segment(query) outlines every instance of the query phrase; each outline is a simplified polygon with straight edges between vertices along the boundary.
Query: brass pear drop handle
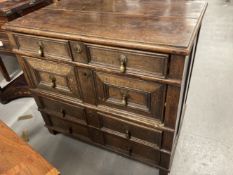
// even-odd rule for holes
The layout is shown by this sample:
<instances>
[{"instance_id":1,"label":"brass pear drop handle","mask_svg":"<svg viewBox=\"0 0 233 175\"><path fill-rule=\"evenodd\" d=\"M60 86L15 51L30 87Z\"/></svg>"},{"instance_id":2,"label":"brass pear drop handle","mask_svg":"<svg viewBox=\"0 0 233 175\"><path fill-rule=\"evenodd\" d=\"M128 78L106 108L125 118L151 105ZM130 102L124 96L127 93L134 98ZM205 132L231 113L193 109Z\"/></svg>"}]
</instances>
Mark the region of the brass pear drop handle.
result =
<instances>
[{"instance_id":1,"label":"brass pear drop handle","mask_svg":"<svg viewBox=\"0 0 233 175\"><path fill-rule=\"evenodd\" d=\"M38 54L42 57L44 57L44 47L42 42L40 42L42 41L38 42L39 47Z\"/></svg>"},{"instance_id":2,"label":"brass pear drop handle","mask_svg":"<svg viewBox=\"0 0 233 175\"><path fill-rule=\"evenodd\" d=\"M126 133L126 138L129 139L131 138L131 134L129 130L127 129L126 128L125 135Z\"/></svg>"},{"instance_id":3,"label":"brass pear drop handle","mask_svg":"<svg viewBox=\"0 0 233 175\"><path fill-rule=\"evenodd\" d=\"M127 57L124 55L120 55L120 72L124 73L126 71L126 67Z\"/></svg>"},{"instance_id":4,"label":"brass pear drop handle","mask_svg":"<svg viewBox=\"0 0 233 175\"><path fill-rule=\"evenodd\" d=\"M122 97L122 105L125 106L127 105L127 94L123 94Z\"/></svg>"},{"instance_id":5,"label":"brass pear drop handle","mask_svg":"<svg viewBox=\"0 0 233 175\"><path fill-rule=\"evenodd\" d=\"M75 48L75 51L80 54L82 52L82 48L78 43Z\"/></svg>"},{"instance_id":6,"label":"brass pear drop handle","mask_svg":"<svg viewBox=\"0 0 233 175\"><path fill-rule=\"evenodd\" d=\"M56 88L56 78L52 76L50 78L52 83L51 87L54 88Z\"/></svg>"}]
</instances>

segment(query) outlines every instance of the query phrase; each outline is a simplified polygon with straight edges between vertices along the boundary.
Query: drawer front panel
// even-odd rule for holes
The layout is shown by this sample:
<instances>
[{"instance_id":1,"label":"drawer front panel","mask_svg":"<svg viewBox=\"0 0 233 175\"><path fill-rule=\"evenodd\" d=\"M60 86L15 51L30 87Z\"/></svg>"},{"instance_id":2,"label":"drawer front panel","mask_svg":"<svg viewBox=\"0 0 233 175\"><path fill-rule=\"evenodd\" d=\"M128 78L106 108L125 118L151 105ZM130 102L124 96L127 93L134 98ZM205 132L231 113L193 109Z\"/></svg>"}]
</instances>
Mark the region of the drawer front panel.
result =
<instances>
[{"instance_id":1,"label":"drawer front panel","mask_svg":"<svg viewBox=\"0 0 233 175\"><path fill-rule=\"evenodd\" d=\"M95 72L95 77L97 89L97 96L99 104L106 105L125 110L155 118L161 120L163 116L164 103L165 97L165 85L153 82L145 81L128 77L115 75L99 72Z\"/></svg>"},{"instance_id":2,"label":"drawer front panel","mask_svg":"<svg viewBox=\"0 0 233 175\"><path fill-rule=\"evenodd\" d=\"M86 120L85 113L85 109L82 107L75 105L77 106L75 106L68 104L59 102L45 98L41 98L43 97L39 98L42 105L43 110L47 111L51 111L56 113L57 116L67 119L74 120L80 120L84 121Z\"/></svg>"},{"instance_id":3,"label":"drawer front panel","mask_svg":"<svg viewBox=\"0 0 233 175\"><path fill-rule=\"evenodd\" d=\"M45 38L41 37L37 37L26 35L16 34L18 35L14 35L19 51L20 50L34 54L37 56L41 57L50 58L50 57L58 59L72 60L68 41L62 40Z\"/></svg>"},{"instance_id":4,"label":"drawer front panel","mask_svg":"<svg viewBox=\"0 0 233 175\"><path fill-rule=\"evenodd\" d=\"M30 58L22 57L24 63L30 76L33 81L33 88L37 88L42 89L69 96L73 97L80 98L80 95L78 87L79 87L76 78L74 70L74 67L71 66L66 64L61 64L56 62L41 60L33 58Z\"/></svg>"},{"instance_id":5,"label":"drawer front panel","mask_svg":"<svg viewBox=\"0 0 233 175\"><path fill-rule=\"evenodd\" d=\"M156 144L159 148L161 145L162 131L154 130L152 130L137 126L115 118L115 119L106 114L98 113L101 118L102 127L105 128L115 131L119 132L127 139L135 138L150 142Z\"/></svg>"},{"instance_id":6,"label":"drawer front panel","mask_svg":"<svg viewBox=\"0 0 233 175\"><path fill-rule=\"evenodd\" d=\"M133 157L137 159L143 159L143 160L155 163L158 163L160 158L160 153L159 151L152 148L138 143L132 142L130 142L117 136L106 133L104 135L105 145L109 146L110 147L114 150L116 150L131 157Z\"/></svg>"},{"instance_id":7,"label":"drawer front panel","mask_svg":"<svg viewBox=\"0 0 233 175\"><path fill-rule=\"evenodd\" d=\"M166 76L168 60L168 55L164 54L158 54L154 53L137 51L133 50L120 49L116 48L103 47L91 45L87 45L90 57L90 64L95 64L93 65L101 66L114 69L123 73L127 73L146 74L153 74L153 76L165 77Z\"/></svg>"}]
</instances>

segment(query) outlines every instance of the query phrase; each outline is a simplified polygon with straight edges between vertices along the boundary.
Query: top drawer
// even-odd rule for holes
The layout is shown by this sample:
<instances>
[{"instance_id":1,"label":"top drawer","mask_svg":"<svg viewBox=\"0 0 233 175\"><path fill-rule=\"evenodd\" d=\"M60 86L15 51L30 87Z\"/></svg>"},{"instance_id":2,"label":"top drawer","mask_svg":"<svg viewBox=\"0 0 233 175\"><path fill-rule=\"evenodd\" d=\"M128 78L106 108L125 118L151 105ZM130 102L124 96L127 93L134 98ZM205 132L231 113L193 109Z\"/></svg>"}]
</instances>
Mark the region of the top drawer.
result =
<instances>
[{"instance_id":1,"label":"top drawer","mask_svg":"<svg viewBox=\"0 0 233 175\"><path fill-rule=\"evenodd\" d=\"M168 60L169 55L150 52L144 52L135 50L131 50L118 48L102 46L93 45L87 44L84 48L84 45L78 42L71 42L71 46L75 61L87 63L91 64L97 67L108 68L122 73L137 74L148 75L152 74L154 76L162 77L162 78L166 77ZM80 48L79 51L80 54L77 54L77 48ZM82 53L86 52L87 56Z\"/></svg>"},{"instance_id":2,"label":"top drawer","mask_svg":"<svg viewBox=\"0 0 233 175\"><path fill-rule=\"evenodd\" d=\"M50 57L58 59L68 60L72 60L71 54L69 50L69 45L68 41L65 40L55 39L40 37L31 36L29 35L15 34L14 36L17 46L19 50L33 54L33 56L40 57L50 58Z\"/></svg>"}]
</instances>

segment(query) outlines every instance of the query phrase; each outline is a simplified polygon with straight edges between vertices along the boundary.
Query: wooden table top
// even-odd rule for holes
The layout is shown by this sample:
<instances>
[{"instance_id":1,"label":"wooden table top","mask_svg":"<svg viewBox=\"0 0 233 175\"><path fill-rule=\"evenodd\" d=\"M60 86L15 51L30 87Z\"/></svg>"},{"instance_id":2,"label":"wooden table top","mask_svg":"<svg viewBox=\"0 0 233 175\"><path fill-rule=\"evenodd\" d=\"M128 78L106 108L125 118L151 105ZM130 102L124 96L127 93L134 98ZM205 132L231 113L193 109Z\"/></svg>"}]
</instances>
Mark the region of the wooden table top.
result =
<instances>
[{"instance_id":1,"label":"wooden table top","mask_svg":"<svg viewBox=\"0 0 233 175\"><path fill-rule=\"evenodd\" d=\"M0 120L0 174L3 175L57 175L60 173L40 155L36 152L26 143L20 138L9 128L2 122Z\"/></svg>"},{"instance_id":2,"label":"wooden table top","mask_svg":"<svg viewBox=\"0 0 233 175\"><path fill-rule=\"evenodd\" d=\"M208 3L201 1L170 1L166 0L162 1L156 0L93 0L61 0L56 3L7 24L3 27L10 31L20 32L67 39L82 40L80 41L117 46L162 52L182 54L187 55L190 51L195 37L201 24L202 19Z\"/></svg>"}]
</instances>

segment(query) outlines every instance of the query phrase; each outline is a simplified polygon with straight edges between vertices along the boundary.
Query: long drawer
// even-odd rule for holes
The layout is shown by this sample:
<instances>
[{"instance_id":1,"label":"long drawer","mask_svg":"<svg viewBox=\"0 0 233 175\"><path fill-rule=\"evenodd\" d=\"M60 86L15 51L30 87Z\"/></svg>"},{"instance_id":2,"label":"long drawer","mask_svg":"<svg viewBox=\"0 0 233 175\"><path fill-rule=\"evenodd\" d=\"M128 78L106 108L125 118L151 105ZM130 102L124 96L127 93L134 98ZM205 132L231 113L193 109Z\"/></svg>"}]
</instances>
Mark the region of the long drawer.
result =
<instances>
[{"instance_id":1,"label":"long drawer","mask_svg":"<svg viewBox=\"0 0 233 175\"><path fill-rule=\"evenodd\" d=\"M56 131L71 135L82 139L91 141L97 144L100 144L110 149L119 153L121 153L130 157L141 160L146 162L158 164L160 160L160 152L158 149L135 142L134 141L125 139L113 134L106 132L104 132L82 125L58 118L51 115L46 114L42 114L48 116L50 121L50 126L47 125L47 127Z\"/></svg>"},{"instance_id":2,"label":"long drawer","mask_svg":"<svg viewBox=\"0 0 233 175\"><path fill-rule=\"evenodd\" d=\"M149 142L155 144L156 147L160 147L161 145L162 135L162 131L157 130L153 129L146 128L141 126L139 126L130 122L123 121L109 115L101 113L98 113L98 117L100 118L101 124L101 129L105 131L106 130L108 130L108 132L115 133L120 136L129 140L140 140L143 142Z\"/></svg>"},{"instance_id":3,"label":"long drawer","mask_svg":"<svg viewBox=\"0 0 233 175\"><path fill-rule=\"evenodd\" d=\"M105 133L104 135L105 145L117 150L118 151L128 155L128 156L140 159L145 159L143 160L151 161L154 163L158 163L160 159L160 154L159 150L154 149L154 148L143 145L135 142L129 141L128 141L117 136L111 134Z\"/></svg>"}]
</instances>

